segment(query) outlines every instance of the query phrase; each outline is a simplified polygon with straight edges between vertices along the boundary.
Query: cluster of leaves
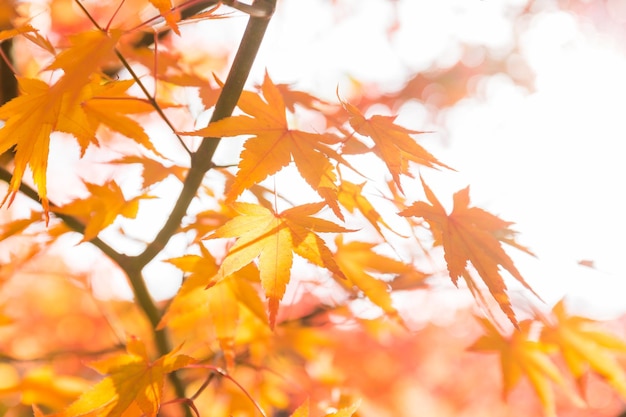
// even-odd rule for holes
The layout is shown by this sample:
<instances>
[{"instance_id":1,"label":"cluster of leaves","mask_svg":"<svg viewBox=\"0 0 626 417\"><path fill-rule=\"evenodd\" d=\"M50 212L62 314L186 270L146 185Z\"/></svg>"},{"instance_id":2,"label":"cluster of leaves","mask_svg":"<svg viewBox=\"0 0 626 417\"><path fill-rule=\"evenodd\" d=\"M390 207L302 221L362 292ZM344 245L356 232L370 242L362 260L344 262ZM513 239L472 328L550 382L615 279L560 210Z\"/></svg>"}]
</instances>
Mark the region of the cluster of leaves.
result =
<instances>
[{"instance_id":1,"label":"cluster of leaves","mask_svg":"<svg viewBox=\"0 0 626 417\"><path fill-rule=\"evenodd\" d=\"M51 15L77 16L74 26L66 22L68 41L52 40L24 15L14 13L0 38L31 54L17 70L20 93L0 107L0 153L14 152L11 169L1 168L1 178L9 183L4 203L10 205L19 193L42 204L24 216L18 207L2 225L0 240L19 248L8 261L16 267L2 274L3 292L24 275L18 266L36 264L33 260L63 243L65 237L78 232L81 243L95 246L127 277L135 297L135 311L115 311L124 333L88 355L108 354L90 364L102 376L96 384L84 367L69 379L67 371L22 372L16 364L33 359L15 344L2 353L10 365L0 373L13 376L0 386L0 396L19 396L19 403L33 405L35 416L155 416L180 403L188 414L247 415L273 408L297 417L311 415L352 416L359 406L359 397L344 386L328 359L345 341L332 332L332 323L343 322L361 328L408 326L392 295L397 291L429 290L430 274L419 267L419 254L397 255L406 247L441 247L449 275L456 286L461 276L480 304L489 305L486 289L515 330L509 338L484 319L485 335L472 346L475 351L496 350L501 356L506 393L526 374L549 414L555 406L547 380L563 384L561 373L546 357L548 350L558 350L578 382L592 369L626 397L624 373L610 352L625 346L607 334L587 329L587 321L567 315L560 304L553 310L556 320L519 321L510 300L503 271L533 293L501 244L529 252L515 241L511 223L470 204L469 187L454 194L452 210L447 211L417 170L450 170L416 140L424 133L398 125L394 116L370 114L365 104L359 107L340 97L332 104L265 76L256 88L242 90L276 3L272 0L257 0L250 5L234 1L131 1L94 6L60 0L51 2ZM249 24L225 81L216 74L198 74L168 39L169 33L184 37L183 25L228 16L249 13ZM51 144L60 133L72 135L84 158L90 151L109 158L106 165L123 168L105 179L89 179L90 172L82 172L85 195L60 205L48 190L48 166ZM170 181L183 183L162 228L134 237L120 228L121 218L154 221L143 208ZM150 262L168 263L184 274L183 284L164 306L154 302L143 279ZM219 167L213 161L219 142L245 138L237 167ZM376 319L361 318L351 307L363 298L383 312ZM145 121L168 129L169 147L162 146L143 129ZM166 257L163 250L174 236L184 236L188 242L181 256ZM6 305L0 305L0 318L10 336L21 323ZM139 188L126 187L122 179L139 163L143 170ZM212 118L203 128L190 128L197 118L191 109L200 105ZM282 308L289 287L302 289L301 300ZM137 255L125 255L124 241L129 237L142 248ZM323 122L314 128L298 129L311 114ZM539 340L533 340L530 323L544 323ZM166 27L148 37L158 16ZM36 191L22 183L29 168ZM146 9L155 15L155 19L138 20ZM417 193L426 197L414 203L405 196ZM331 296L315 294L322 286L331 290ZM174 273L161 278L170 282L178 279ZM65 345L67 353L82 354ZM91 286L80 280L88 294ZM276 186L287 177L288 185Z\"/></svg>"}]
</instances>

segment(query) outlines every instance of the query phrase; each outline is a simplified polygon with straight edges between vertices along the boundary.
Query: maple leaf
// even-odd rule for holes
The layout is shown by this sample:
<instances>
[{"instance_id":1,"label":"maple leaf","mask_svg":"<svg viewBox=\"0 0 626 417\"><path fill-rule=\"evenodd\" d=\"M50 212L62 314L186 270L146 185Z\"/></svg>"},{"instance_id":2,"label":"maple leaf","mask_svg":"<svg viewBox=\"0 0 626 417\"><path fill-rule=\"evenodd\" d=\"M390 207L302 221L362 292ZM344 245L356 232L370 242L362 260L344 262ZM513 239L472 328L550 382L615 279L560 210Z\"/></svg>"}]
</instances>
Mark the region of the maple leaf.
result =
<instances>
[{"instance_id":1,"label":"maple leaf","mask_svg":"<svg viewBox=\"0 0 626 417\"><path fill-rule=\"evenodd\" d=\"M7 384L0 388L0 396L18 393L21 393L21 403L27 405L37 404L56 409L60 409L67 406L89 387L88 382L81 378L73 376L63 375L56 374L51 367L46 366L28 371L20 380L16 380L14 384Z\"/></svg>"},{"instance_id":2,"label":"maple leaf","mask_svg":"<svg viewBox=\"0 0 626 417\"><path fill-rule=\"evenodd\" d=\"M156 417L159 410L162 399L164 380L168 374L192 364L196 362L194 358L177 353L179 348L152 362L148 357L145 346L139 339L132 337L127 341L127 353L118 355L89 364L99 372L107 375L104 379L83 394L67 408L54 417L100 416L105 417L116 417L121 416L134 407L140 409L132 415L144 415L148 417Z\"/></svg>"},{"instance_id":3,"label":"maple leaf","mask_svg":"<svg viewBox=\"0 0 626 417\"><path fill-rule=\"evenodd\" d=\"M145 195L142 195L126 200L119 185L114 181L110 181L102 185L100 185L84 182L89 192L89 197L72 201L64 206L52 208L54 212L71 215L75 216L86 221L83 241L88 241L96 237L100 231L112 224L117 217L121 215L127 218L135 218L137 214L140 200L153 197Z\"/></svg>"},{"instance_id":4,"label":"maple leaf","mask_svg":"<svg viewBox=\"0 0 626 417\"><path fill-rule=\"evenodd\" d=\"M110 59L113 55L113 51L121 32L115 31L110 34L99 31L89 31L70 37L72 46L59 54L47 69L62 69L65 73L54 85L49 86L42 81L34 79L20 79L19 83L22 95L0 107L0 119L6 120L5 124L0 130L0 154L15 146L15 166L8 192L1 204L6 202L10 196L10 203L16 194L27 166L31 168L33 177L47 217L49 209L46 188L46 174L50 135L54 131L65 131L72 134L85 127L81 124L75 124L73 117L77 114L75 110L86 85L90 83L91 75L97 71L101 63ZM83 132L76 135L79 141L86 136ZM88 135L88 141L96 140ZM81 146L84 150L86 146L82 141Z\"/></svg>"},{"instance_id":5,"label":"maple leaf","mask_svg":"<svg viewBox=\"0 0 626 417\"><path fill-rule=\"evenodd\" d=\"M356 184L343 180L339 186L338 195L339 202L352 214L356 209L361 213L376 230L380 235L384 237L380 225L395 233L396 233L384 220L380 214L366 198L363 194L363 188L366 183Z\"/></svg>"},{"instance_id":6,"label":"maple leaf","mask_svg":"<svg viewBox=\"0 0 626 417\"><path fill-rule=\"evenodd\" d=\"M353 403L334 412L325 415L325 417L350 417L354 415L357 411L361 403L361 399L357 400Z\"/></svg>"},{"instance_id":7,"label":"maple leaf","mask_svg":"<svg viewBox=\"0 0 626 417\"><path fill-rule=\"evenodd\" d=\"M234 203L232 208L240 214L215 231L208 239L221 238L237 238L236 242L229 250L216 275L216 282L236 272L258 257L258 264L262 286L269 301L269 326L274 327L278 305L284 294L286 286L290 279L290 273L294 252L314 264L326 268L338 277L346 278L335 261L331 252L316 232L329 232L338 233L351 231L327 220L310 217L324 208L324 203L315 203L294 207L277 214L263 206L247 203Z\"/></svg>"},{"instance_id":8,"label":"maple leaf","mask_svg":"<svg viewBox=\"0 0 626 417\"><path fill-rule=\"evenodd\" d=\"M200 245L201 255L187 255L167 260L189 275L172 301L157 328L161 329L166 326L170 329L186 328L193 329L202 323L211 322L214 328L225 358L228 367L233 369L235 356L235 339L240 319L240 308L246 308L251 312L263 323L267 323L267 319L262 302L256 290L249 281L258 282L258 270L251 264L238 271L233 275L207 289L207 285L218 270L215 260L205 247Z\"/></svg>"},{"instance_id":9,"label":"maple leaf","mask_svg":"<svg viewBox=\"0 0 626 417\"><path fill-rule=\"evenodd\" d=\"M157 8L169 27L178 35L180 34L177 23L180 19L180 13L178 9L173 10L172 4L172 0L149 0L152 5Z\"/></svg>"},{"instance_id":10,"label":"maple leaf","mask_svg":"<svg viewBox=\"0 0 626 417\"><path fill-rule=\"evenodd\" d=\"M418 272L410 265L376 253L372 250L376 245L371 243L355 241L347 243L343 243L343 235L336 238L337 249L334 258L347 279L338 280L339 283L349 290L353 290L353 285L388 315L396 319L400 319L398 312L392 304L392 299L388 289L390 283L376 278L367 272L417 276L424 279L425 275Z\"/></svg>"},{"instance_id":11,"label":"maple leaf","mask_svg":"<svg viewBox=\"0 0 626 417\"><path fill-rule=\"evenodd\" d=\"M143 179L141 187L145 189L166 179L171 175L173 175L180 181L183 183L187 169L183 167L175 165L167 167L157 160L145 156L127 155L120 158L110 161L110 163L117 164L140 164L143 168L142 177Z\"/></svg>"},{"instance_id":12,"label":"maple leaf","mask_svg":"<svg viewBox=\"0 0 626 417\"><path fill-rule=\"evenodd\" d=\"M584 398L584 378L590 370L598 374L604 379L622 396L626 398L626 373L616 358L613 352L626 353L626 342L598 329L593 320L577 316L571 316L566 313L563 299L552 308L552 314L555 319L552 323L548 320L543 320L544 326L541 333L540 340L545 343L549 343L558 346L566 365L576 380L580 392Z\"/></svg>"},{"instance_id":13,"label":"maple leaf","mask_svg":"<svg viewBox=\"0 0 626 417\"><path fill-rule=\"evenodd\" d=\"M55 84L62 90L67 90L75 92L80 90L85 84L89 83L90 77L94 74L99 73L101 66L114 59L116 59L114 51L117 43L122 34L122 30L112 30L108 32L104 32L100 30L91 30L68 36L71 46L59 53L51 64L45 69L50 70L62 69L65 73Z\"/></svg>"},{"instance_id":14,"label":"maple leaf","mask_svg":"<svg viewBox=\"0 0 626 417\"><path fill-rule=\"evenodd\" d=\"M276 87L280 92L287 108L290 112L295 113L295 106L298 105L311 110L319 111L320 106L328 106L328 103L306 92L293 89L291 85L285 84L277 84Z\"/></svg>"},{"instance_id":15,"label":"maple leaf","mask_svg":"<svg viewBox=\"0 0 626 417\"><path fill-rule=\"evenodd\" d=\"M324 417L350 417L354 415L360 405L361 401L357 400L352 404L339 410L338 411L326 414ZM290 417L310 417L310 401L308 397L291 415Z\"/></svg>"},{"instance_id":16,"label":"maple leaf","mask_svg":"<svg viewBox=\"0 0 626 417\"><path fill-rule=\"evenodd\" d=\"M240 156L239 169L233 185L229 190L226 197L228 202L234 201L242 192L282 169L293 160L300 174L306 181L326 202L338 217L343 218L337 203L337 176L333 164L328 160L329 156L339 161L342 157L326 145L339 143L339 139L334 135L313 133L290 129L287 122L285 104L280 92L266 73L262 87L262 91L265 101L257 94L247 91L243 92L238 104L239 108L249 115L232 116L210 124L205 128L182 134L189 135L199 135L207 137L230 137L244 135L253 135L245 143Z\"/></svg>"},{"instance_id":17,"label":"maple leaf","mask_svg":"<svg viewBox=\"0 0 626 417\"><path fill-rule=\"evenodd\" d=\"M543 342L531 340L529 335L535 322L529 320L525 320L519 323L519 330L515 331L509 337L503 336L487 319L479 319L486 332L468 349L472 351L496 351L500 356L500 362L503 375L503 393L505 397L519 381L522 376L526 376L529 380L548 416L555 417L555 402L550 380L566 389L565 381L555 364L550 359L548 354L554 351L553 347Z\"/></svg>"},{"instance_id":18,"label":"maple leaf","mask_svg":"<svg viewBox=\"0 0 626 417\"><path fill-rule=\"evenodd\" d=\"M4 30L0 30L0 42L11 38L19 35L31 32L37 32L37 30L30 25L26 24L21 26L9 29Z\"/></svg>"},{"instance_id":19,"label":"maple leaf","mask_svg":"<svg viewBox=\"0 0 626 417\"><path fill-rule=\"evenodd\" d=\"M142 126L136 121L126 115L146 113L153 111L153 107L147 102L131 96L125 93L134 84L134 80L124 80L108 82L102 82L99 77L95 76L92 82L88 83L83 90L83 95L80 105L75 106L72 113L68 112L61 114L69 118L67 125L61 123L58 130L74 134L81 145L81 149L84 154L86 141L81 139L79 130L72 127L80 120L84 120L83 125L87 135L86 139L96 143L95 135L98 128L102 123L110 129L132 139L146 148L159 155Z\"/></svg>"},{"instance_id":20,"label":"maple leaf","mask_svg":"<svg viewBox=\"0 0 626 417\"><path fill-rule=\"evenodd\" d=\"M400 212L402 216L422 217L429 225L434 238L434 246L442 245L447 266L452 281L456 285L459 277L463 276L471 290L477 287L467 268L470 261L494 298L512 323L517 327L517 321L506 291L507 287L499 271L500 265L518 281L539 298L523 278L511 259L502 248L501 241L510 242L514 232L508 228L511 224L486 211L476 207L470 207L469 187L455 193L453 198L454 204L452 212L448 214L429 187L422 181L427 199L431 204L420 201Z\"/></svg>"},{"instance_id":21,"label":"maple leaf","mask_svg":"<svg viewBox=\"0 0 626 417\"><path fill-rule=\"evenodd\" d=\"M0 225L0 242L10 237L24 233L22 232L34 223L42 220L42 212L31 211L29 218L25 218L15 219L9 222Z\"/></svg>"},{"instance_id":22,"label":"maple leaf","mask_svg":"<svg viewBox=\"0 0 626 417\"><path fill-rule=\"evenodd\" d=\"M343 108L350 114L349 123L356 132L373 140L375 145L373 150L385 163L398 187L402 190L400 182L400 173L412 177L408 169L408 160L429 167L440 167L452 169L438 160L415 141L410 135L426 133L405 128L394 123L396 117L377 115L367 118L353 105L342 101Z\"/></svg>"}]
</instances>

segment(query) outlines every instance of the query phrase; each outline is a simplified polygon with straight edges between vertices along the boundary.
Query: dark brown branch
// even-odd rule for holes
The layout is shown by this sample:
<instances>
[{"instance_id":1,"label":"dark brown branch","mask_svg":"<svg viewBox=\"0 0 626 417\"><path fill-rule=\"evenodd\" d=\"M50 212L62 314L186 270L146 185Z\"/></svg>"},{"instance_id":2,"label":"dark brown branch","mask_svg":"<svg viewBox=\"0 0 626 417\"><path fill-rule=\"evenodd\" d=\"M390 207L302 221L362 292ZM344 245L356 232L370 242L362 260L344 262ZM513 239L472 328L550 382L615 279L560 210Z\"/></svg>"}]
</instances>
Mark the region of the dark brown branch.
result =
<instances>
[{"instance_id":1,"label":"dark brown branch","mask_svg":"<svg viewBox=\"0 0 626 417\"><path fill-rule=\"evenodd\" d=\"M81 221L74 217L69 215L54 212L54 208L59 207L52 202L49 203L52 212L53 212L56 217L60 219L72 230L83 235L86 227ZM126 255L121 254L97 237L89 241L89 242L98 248L111 259L116 263L119 264L127 258ZM31 187L21 182L19 189L20 193L36 202L40 202L38 193ZM0 166L0 180L10 184L13 175L5 168Z\"/></svg>"},{"instance_id":2,"label":"dark brown branch","mask_svg":"<svg viewBox=\"0 0 626 417\"><path fill-rule=\"evenodd\" d=\"M17 81L15 76L9 63L12 60L12 38L1 42L2 58L0 58L0 105L4 104L17 96ZM5 62L5 57L9 62Z\"/></svg>"}]
</instances>

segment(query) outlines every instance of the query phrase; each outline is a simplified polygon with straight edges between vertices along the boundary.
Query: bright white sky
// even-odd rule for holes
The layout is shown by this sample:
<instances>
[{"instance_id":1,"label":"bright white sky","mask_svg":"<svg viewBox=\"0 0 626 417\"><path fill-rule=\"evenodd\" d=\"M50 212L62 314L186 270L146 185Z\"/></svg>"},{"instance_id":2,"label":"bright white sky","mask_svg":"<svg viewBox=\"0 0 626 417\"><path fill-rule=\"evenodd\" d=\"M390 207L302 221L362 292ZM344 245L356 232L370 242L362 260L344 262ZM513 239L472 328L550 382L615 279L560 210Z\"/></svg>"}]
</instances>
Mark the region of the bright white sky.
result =
<instances>
[{"instance_id":1,"label":"bright white sky","mask_svg":"<svg viewBox=\"0 0 626 417\"><path fill-rule=\"evenodd\" d=\"M480 86L477 98L466 100L445 116L449 145L443 146L434 138L425 143L439 158L457 169L458 173L428 175L434 189L455 191L470 183L474 203L516 223L521 234L519 240L538 255L538 261L524 255L516 257L519 268L539 294L551 304L564 296L583 312L606 316L626 312L626 278L621 263L626 247L626 193L623 186L626 175L626 126L623 113L626 105L626 58L624 49L618 41L594 32L592 27L582 25L570 14L554 11L538 14L530 22L522 40L522 50L536 76L536 91L530 94L515 85L505 76L494 77ZM391 89L399 85L411 70L426 68L434 61L445 62L458 56L458 40L497 47L508 44L512 36L512 27L504 16L506 5L524 6L524 0L497 1L451 0L401 0L399 8L401 26L390 49L386 39L386 23L392 12L388 0L354 0L340 20L316 2L285 1L279 5L278 14L265 41L258 71L265 65L275 79L319 92L332 99L337 85L341 90L350 88L348 73L362 80L380 81ZM411 128L428 128L441 131L445 127L429 125L422 107L412 106L397 119ZM579 266L577 262L584 259L593 260L597 269Z\"/></svg>"}]
</instances>

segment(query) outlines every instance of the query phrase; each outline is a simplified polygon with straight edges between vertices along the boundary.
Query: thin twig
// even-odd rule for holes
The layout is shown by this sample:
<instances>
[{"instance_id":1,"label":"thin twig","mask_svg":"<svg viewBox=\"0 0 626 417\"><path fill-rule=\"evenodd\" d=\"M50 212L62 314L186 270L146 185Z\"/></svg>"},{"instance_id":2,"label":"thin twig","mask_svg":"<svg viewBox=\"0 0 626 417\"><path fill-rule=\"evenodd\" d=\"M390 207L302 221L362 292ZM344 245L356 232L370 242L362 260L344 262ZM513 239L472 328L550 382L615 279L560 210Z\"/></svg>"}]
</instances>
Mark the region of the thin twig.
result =
<instances>
[{"instance_id":1,"label":"thin twig","mask_svg":"<svg viewBox=\"0 0 626 417\"><path fill-rule=\"evenodd\" d=\"M169 119L165 114L163 110L156 100L149 92L131 66L117 48L113 50L120 61L121 61L124 67L129 73L133 79L142 91L148 100L159 116L167 125L174 133L179 142L183 147L187 153L191 155L191 152L182 139L176 132L176 129L173 125Z\"/></svg>"}]
</instances>

